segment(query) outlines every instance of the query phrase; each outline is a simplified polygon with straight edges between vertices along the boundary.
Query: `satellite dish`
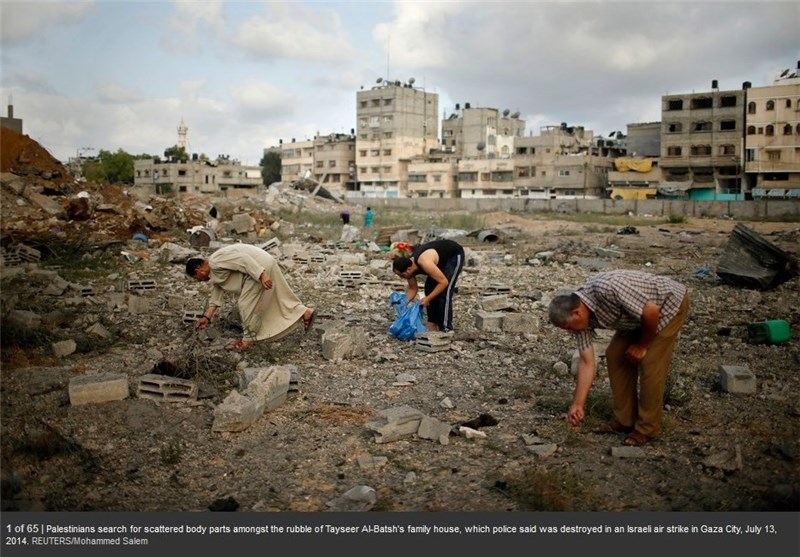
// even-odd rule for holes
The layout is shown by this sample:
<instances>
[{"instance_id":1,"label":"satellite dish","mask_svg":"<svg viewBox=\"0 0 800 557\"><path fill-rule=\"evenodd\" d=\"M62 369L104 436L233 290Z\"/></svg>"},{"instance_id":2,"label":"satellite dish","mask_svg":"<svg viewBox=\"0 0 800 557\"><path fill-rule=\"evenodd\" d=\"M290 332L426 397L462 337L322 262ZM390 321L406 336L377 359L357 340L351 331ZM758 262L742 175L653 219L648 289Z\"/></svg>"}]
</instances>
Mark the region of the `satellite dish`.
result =
<instances>
[{"instance_id":1,"label":"satellite dish","mask_svg":"<svg viewBox=\"0 0 800 557\"><path fill-rule=\"evenodd\" d=\"M484 150L486 146L484 142L479 142L476 147L478 151L482 151Z\"/></svg>"},{"instance_id":2,"label":"satellite dish","mask_svg":"<svg viewBox=\"0 0 800 557\"><path fill-rule=\"evenodd\" d=\"M378 77L376 81L376 83L380 84L383 80L383 78L382 77Z\"/></svg>"},{"instance_id":3,"label":"satellite dish","mask_svg":"<svg viewBox=\"0 0 800 557\"><path fill-rule=\"evenodd\" d=\"M503 116L506 117L508 117L510 113L510 111L509 109L505 109L503 112Z\"/></svg>"},{"instance_id":4,"label":"satellite dish","mask_svg":"<svg viewBox=\"0 0 800 557\"><path fill-rule=\"evenodd\" d=\"M519 118L520 114L520 112L514 112L511 116L511 118L515 118L513 119Z\"/></svg>"},{"instance_id":5,"label":"satellite dish","mask_svg":"<svg viewBox=\"0 0 800 557\"><path fill-rule=\"evenodd\" d=\"M409 78L408 82L411 86L415 81L415 78L414 77L410 77L412 78Z\"/></svg>"}]
</instances>

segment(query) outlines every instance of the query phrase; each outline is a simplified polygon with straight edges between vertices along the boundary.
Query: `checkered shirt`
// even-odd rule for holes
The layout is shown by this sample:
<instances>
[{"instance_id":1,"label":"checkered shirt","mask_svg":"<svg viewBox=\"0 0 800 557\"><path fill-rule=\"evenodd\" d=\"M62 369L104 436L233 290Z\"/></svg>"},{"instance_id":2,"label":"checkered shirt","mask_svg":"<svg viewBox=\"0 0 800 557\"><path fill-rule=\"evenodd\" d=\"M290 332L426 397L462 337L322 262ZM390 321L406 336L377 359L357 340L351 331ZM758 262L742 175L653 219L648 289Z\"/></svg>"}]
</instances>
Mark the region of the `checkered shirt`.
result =
<instances>
[{"instance_id":1,"label":"checkered shirt","mask_svg":"<svg viewBox=\"0 0 800 557\"><path fill-rule=\"evenodd\" d=\"M595 338L595 329L599 328L623 331L635 330L641 328L641 318L644 305L648 302L652 302L660 308L657 332L661 331L677 314L687 290L684 285L669 278L639 271L625 270L617 270L595 274L575 292L592 312L589 322L589 330L575 332L578 350L582 351L590 346Z\"/></svg>"}]
</instances>

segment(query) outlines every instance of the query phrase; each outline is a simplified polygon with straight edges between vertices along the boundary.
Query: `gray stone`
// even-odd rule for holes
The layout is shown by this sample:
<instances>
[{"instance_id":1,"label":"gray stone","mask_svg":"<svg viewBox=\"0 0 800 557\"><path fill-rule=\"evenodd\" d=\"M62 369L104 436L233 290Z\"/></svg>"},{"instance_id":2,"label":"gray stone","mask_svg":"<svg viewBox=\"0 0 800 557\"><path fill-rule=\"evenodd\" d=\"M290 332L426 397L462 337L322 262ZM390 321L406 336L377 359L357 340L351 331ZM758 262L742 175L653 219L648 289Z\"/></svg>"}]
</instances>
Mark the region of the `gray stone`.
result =
<instances>
[{"instance_id":1,"label":"gray stone","mask_svg":"<svg viewBox=\"0 0 800 557\"><path fill-rule=\"evenodd\" d=\"M445 423L431 417L423 416L420 422L417 434L420 438L437 441L444 445L449 444L449 436L451 429L450 424Z\"/></svg>"},{"instance_id":2,"label":"gray stone","mask_svg":"<svg viewBox=\"0 0 800 557\"><path fill-rule=\"evenodd\" d=\"M70 339L53 343L52 343L51 347L54 355L59 358L67 356L75 352L77 348L75 340Z\"/></svg>"},{"instance_id":3,"label":"gray stone","mask_svg":"<svg viewBox=\"0 0 800 557\"><path fill-rule=\"evenodd\" d=\"M41 316L33 312L25 310L13 310L8 317L9 323L24 330L32 331L40 327L42 321Z\"/></svg>"},{"instance_id":4,"label":"gray stone","mask_svg":"<svg viewBox=\"0 0 800 557\"><path fill-rule=\"evenodd\" d=\"M704 459L703 464L705 467L714 468L726 471L732 471L741 470L743 467L743 462L741 448L738 444L732 450L728 450L713 454Z\"/></svg>"},{"instance_id":5,"label":"gray stone","mask_svg":"<svg viewBox=\"0 0 800 557\"><path fill-rule=\"evenodd\" d=\"M528 450L538 457L541 458L545 458L555 454L558 448L557 444L551 443L547 444L536 444L527 446Z\"/></svg>"},{"instance_id":6,"label":"gray stone","mask_svg":"<svg viewBox=\"0 0 800 557\"><path fill-rule=\"evenodd\" d=\"M498 311L512 308L512 306L508 299L508 296L504 294L496 294L494 295L487 295L480 298L481 309L488 312Z\"/></svg>"}]
</instances>

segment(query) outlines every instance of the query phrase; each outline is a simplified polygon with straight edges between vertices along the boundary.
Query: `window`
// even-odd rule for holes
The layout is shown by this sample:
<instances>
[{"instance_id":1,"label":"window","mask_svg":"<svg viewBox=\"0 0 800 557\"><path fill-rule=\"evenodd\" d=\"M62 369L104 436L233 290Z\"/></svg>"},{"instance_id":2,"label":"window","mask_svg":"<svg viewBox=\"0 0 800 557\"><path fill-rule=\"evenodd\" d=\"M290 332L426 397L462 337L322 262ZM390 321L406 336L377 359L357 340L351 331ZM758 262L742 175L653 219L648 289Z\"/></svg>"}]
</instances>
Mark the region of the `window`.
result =
<instances>
[{"instance_id":1,"label":"window","mask_svg":"<svg viewBox=\"0 0 800 557\"><path fill-rule=\"evenodd\" d=\"M360 103L360 107L362 108L366 108L367 106L367 101L361 101Z\"/></svg>"},{"instance_id":2,"label":"window","mask_svg":"<svg viewBox=\"0 0 800 557\"><path fill-rule=\"evenodd\" d=\"M372 173L377 174L379 174L380 170L379 167L371 167L371 169Z\"/></svg>"},{"instance_id":3,"label":"window","mask_svg":"<svg viewBox=\"0 0 800 557\"><path fill-rule=\"evenodd\" d=\"M480 180L484 182L489 181L490 177L490 174L487 172L481 172L480 175Z\"/></svg>"},{"instance_id":4,"label":"window","mask_svg":"<svg viewBox=\"0 0 800 557\"><path fill-rule=\"evenodd\" d=\"M388 99L384 99L384 106L391 106L393 101L393 99L389 98Z\"/></svg>"},{"instance_id":5,"label":"window","mask_svg":"<svg viewBox=\"0 0 800 557\"><path fill-rule=\"evenodd\" d=\"M691 100L691 109L705 109L713 107L713 102L712 98L708 97L701 97L699 98L695 98Z\"/></svg>"},{"instance_id":6,"label":"window","mask_svg":"<svg viewBox=\"0 0 800 557\"><path fill-rule=\"evenodd\" d=\"M774 136L774 126L770 124L765 127L765 135L768 136Z\"/></svg>"},{"instance_id":7,"label":"window","mask_svg":"<svg viewBox=\"0 0 800 557\"><path fill-rule=\"evenodd\" d=\"M681 156L682 152L682 150L680 146L671 146L667 148L667 156Z\"/></svg>"},{"instance_id":8,"label":"window","mask_svg":"<svg viewBox=\"0 0 800 557\"><path fill-rule=\"evenodd\" d=\"M328 161L328 166L329 168L333 168L336 167L336 162L335 160L332 160Z\"/></svg>"},{"instance_id":9,"label":"window","mask_svg":"<svg viewBox=\"0 0 800 557\"><path fill-rule=\"evenodd\" d=\"M672 100L669 100L667 110L670 111L682 110L683 108L683 100L681 99L676 99Z\"/></svg>"},{"instance_id":10,"label":"window","mask_svg":"<svg viewBox=\"0 0 800 557\"><path fill-rule=\"evenodd\" d=\"M724 120L720 122L720 130L723 131L735 130L736 128L736 121L734 120Z\"/></svg>"},{"instance_id":11,"label":"window","mask_svg":"<svg viewBox=\"0 0 800 557\"><path fill-rule=\"evenodd\" d=\"M380 106L380 99L372 99L372 101L371 102L373 107L377 107Z\"/></svg>"},{"instance_id":12,"label":"window","mask_svg":"<svg viewBox=\"0 0 800 557\"><path fill-rule=\"evenodd\" d=\"M525 178L530 177L530 168L528 167L517 167L516 170L516 176L519 178Z\"/></svg>"},{"instance_id":13,"label":"window","mask_svg":"<svg viewBox=\"0 0 800 557\"><path fill-rule=\"evenodd\" d=\"M385 115L383 119L384 122L387 123L391 123L393 120L393 116L391 115Z\"/></svg>"},{"instance_id":14,"label":"window","mask_svg":"<svg viewBox=\"0 0 800 557\"><path fill-rule=\"evenodd\" d=\"M408 179L409 183L422 183L426 182L426 174L409 174Z\"/></svg>"},{"instance_id":15,"label":"window","mask_svg":"<svg viewBox=\"0 0 800 557\"><path fill-rule=\"evenodd\" d=\"M565 177L570 175L570 171L568 170L559 170L558 172L558 176L561 177Z\"/></svg>"},{"instance_id":16,"label":"window","mask_svg":"<svg viewBox=\"0 0 800 557\"><path fill-rule=\"evenodd\" d=\"M372 149L370 152L370 156L376 157L379 156L379 149Z\"/></svg>"},{"instance_id":17,"label":"window","mask_svg":"<svg viewBox=\"0 0 800 557\"><path fill-rule=\"evenodd\" d=\"M372 127L378 127L380 126L379 117L377 116L371 116L369 119L369 126Z\"/></svg>"},{"instance_id":18,"label":"window","mask_svg":"<svg viewBox=\"0 0 800 557\"><path fill-rule=\"evenodd\" d=\"M319 160L321 161L316 161L316 167L319 168L323 168L324 164L324 161L323 161Z\"/></svg>"},{"instance_id":19,"label":"window","mask_svg":"<svg viewBox=\"0 0 800 557\"><path fill-rule=\"evenodd\" d=\"M753 127L752 125L747 127L747 135L753 135L756 133L756 129L754 125Z\"/></svg>"},{"instance_id":20,"label":"window","mask_svg":"<svg viewBox=\"0 0 800 557\"><path fill-rule=\"evenodd\" d=\"M791 125L787 124L783 126L783 135L792 135L792 129Z\"/></svg>"},{"instance_id":21,"label":"window","mask_svg":"<svg viewBox=\"0 0 800 557\"><path fill-rule=\"evenodd\" d=\"M751 101L752 102L748 103L748 113L751 114L755 114L756 112L756 103Z\"/></svg>"},{"instance_id":22,"label":"window","mask_svg":"<svg viewBox=\"0 0 800 557\"><path fill-rule=\"evenodd\" d=\"M693 145L690 150L691 156L706 156L711 155L711 145Z\"/></svg>"},{"instance_id":23,"label":"window","mask_svg":"<svg viewBox=\"0 0 800 557\"><path fill-rule=\"evenodd\" d=\"M359 150L359 156L364 157L368 156L367 155L367 153L366 149L363 149Z\"/></svg>"},{"instance_id":24,"label":"window","mask_svg":"<svg viewBox=\"0 0 800 557\"><path fill-rule=\"evenodd\" d=\"M393 132L384 132L383 135L383 137L387 139L392 138L393 134Z\"/></svg>"},{"instance_id":25,"label":"window","mask_svg":"<svg viewBox=\"0 0 800 557\"><path fill-rule=\"evenodd\" d=\"M768 160L772 161L776 161L780 160L781 156L780 158L781 152L776 150L774 151L767 151L768 159Z\"/></svg>"},{"instance_id":26,"label":"window","mask_svg":"<svg viewBox=\"0 0 800 557\"><path fill-rule=\"evenodd\" d=\"M768 100L766 103L766 110L769 111L773 111L775 108L775 104L774 100Z\"/></svg>"},{"instance_id":27,"label":"window","mask_svg":"<svg viewBox=\"0 0 800 557\"><path fill-rule=\"evenodd\" d=\"M667 133L680 133L682 130L682 124L680 123L668 123L667 126Z\"/></svg>"},{"instance_id":28,"label":"window","mask_svg":"<svg viewBox=\"0 0 800 557\"><path fill-rule=\"evenodd\" d=\"M726 96L722 96L720 99L720 107L732 107L736 106L736 96L733 96L730 95Z\"/></svg>"},{"instance_id":29,"label":"window","mask_svg":"<svg viewBox=\"0 0 800 557\"><path fill-rule=\"evenodd\" d=\"M391 166L383 166L382 168L383 172L388 173L390 173L392 169Z\"/></svg>"},{"instance_id":30,"label":"window","mask_svg":"<svg viewBox=\"0 0 800 557\"><path fill-rule=\"evenodd\" d=\"M433 180L436 184L437 183L441 182L441 175L439 174L434 174L433 176Z\"/></svg>"},{"instance_id":31,"label":"window","mask_svg":"<svg viewBox=\"0 0 800 557\"><path fill-rule=\"evenodd\" d=\"M392 154L392 150L390 149L384 149L383 151L383 155L386 156L391 156Z\"/></svg>"},{"instance_id":32,"label":"window","mask_svg":"<svg viewBox=\"0 0 800 557\"><path fill-rule=\"evenodd\" d=\"M720 145L719 148L719 154L722 155L734 155L735 153L735 145L726 144L724 145Z\"/></svg>"},{"instance_id":33,"label":"window","mask_svg":"<svg viewBox=\"0 0 800 557\"><path fill-rule=\"evenodd\" d=\"M496 171L491 173L491 180L497 182L506 182L513 181L513 171Z\"/></svg>"},{"instance_id":34,"label":"window","mask_svg":"<svg viewBox=\"0 0 800 557\"><path fill-rule=\"evenodd\" d=\"M791 101L790 99L786 99L785 102L785 107L787 108L791 108Z\"/></svg>"},{"instance_id":35,"label":"window","mask_svg":"<svg viewBox=\"0 0 800 557\"><path fill-rule=\"evenodd\" d=\"M477 182L477 172L463 172L458 174L458 182Z\"/></svg>"},{"instance_id":36,"label":"window","mask_svg":"<svg viewBox=\"0 0 800 557\"><path fill-rule=\"evenodd\" d=\"M184 169L179 169L178 171L178 175L181 176L186 176L186 170Z\"/></svg>"},{"instance_id":37,"label":"window","mask_svg":"<svg viewBox=\"0 0 800 557\"><path fill-rule=\"evenodd\" d=\"M693 123L693 131L697 132L712 131L711 122L701 121Z\"/></svg>"}]
</instances>

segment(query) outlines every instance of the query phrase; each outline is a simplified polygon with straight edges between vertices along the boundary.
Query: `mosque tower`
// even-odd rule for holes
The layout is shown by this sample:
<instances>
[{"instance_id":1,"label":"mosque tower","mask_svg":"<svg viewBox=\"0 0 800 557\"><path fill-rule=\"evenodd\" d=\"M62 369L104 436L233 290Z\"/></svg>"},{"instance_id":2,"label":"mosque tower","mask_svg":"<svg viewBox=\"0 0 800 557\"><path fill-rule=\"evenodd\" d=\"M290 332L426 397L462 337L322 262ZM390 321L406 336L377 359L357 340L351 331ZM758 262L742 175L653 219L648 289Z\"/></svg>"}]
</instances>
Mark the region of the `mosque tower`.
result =
<instances>
[{"instance_id":1,"label":"mosque tower","mask_svg":"<svg viewBox=\"0 0 800 557\"><path fill-rule=\"evenodd\" d=\"M178 133L178 141L177 145L179 149L180 148L186 149L186 137L188 129L185 124L182 117L180 124L177 129Z\"/></svg>"}]
</instances>

